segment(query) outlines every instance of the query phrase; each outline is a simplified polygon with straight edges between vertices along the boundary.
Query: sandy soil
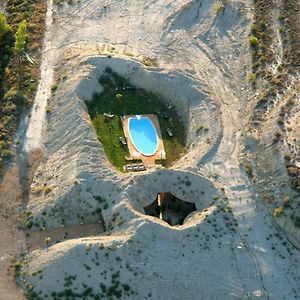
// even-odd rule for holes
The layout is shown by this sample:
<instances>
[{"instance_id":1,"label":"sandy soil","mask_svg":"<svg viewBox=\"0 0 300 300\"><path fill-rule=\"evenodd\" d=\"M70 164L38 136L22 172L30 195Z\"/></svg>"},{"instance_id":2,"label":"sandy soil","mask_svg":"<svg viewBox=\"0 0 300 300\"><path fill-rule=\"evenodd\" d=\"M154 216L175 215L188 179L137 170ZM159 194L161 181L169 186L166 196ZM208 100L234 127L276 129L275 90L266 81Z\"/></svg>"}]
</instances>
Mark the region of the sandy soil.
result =
<instances>
[{"instance_id":1,"label":"sandy soil","mask_svg":"<svg viewBox=\"0 0 300 300\"><path fill-rule=\"evenodd\" d=\"M41 244L47 234L53 230L55 238L62 235L61 225L74 228L74 239L59 243L46 249L42 248L28 253L24 279L34 284L35 290L41 292L44 300L53 292L64 292L64 282L71 276L78 275L71 285L78 293L84 293L84 286L92 288L93 292L101 295L101 282L108 288L115 283L109 279L118 272L120 286L130 285L130 293L124 289L122 299L256 299L289 300L299 298L299 251L274 222L260 195L256 193L240 164L244 148L244 137L248 132L247 124L254 105L252 90L246 80L250 58L247 39L252 18L252 1L230 1L219 15L214 9L215 1L202 0L196 1L114 1L86 0L73 5L65 4L56 6L49 0L45 55L41 81L27 135L27 151L37 148L44 148L44 156L33 177L28 207L33 213L35 222L46 227L46 231L30 233L35 248ZM159 94L163 100L175 105L186 127L188 153L169 170L151 170L141 175L120 174L109 164L93 129L83 101L89 94L88 90L97 90L97 79L106 67L110 67L138 86ZM169 191L188 202L195 202L198 211L187 218L183 226L172 228L163 222L143 214L143 208L151 203L159 191ZM100 209L108 232L99 236L79 238L86 226L76 230L80 222L96 223ZM53 73L59 88L45 104L51 90ZM210 130L205 134L197 135L197 129L203 124ZM155 58L155 65L146 67L144 58ZM45 187L50 187L48 192L35 193ZM48 104L51 111L46 118L45 109ZM42 272L42 276L36 276L37 270Z\"/></svg>"}]
</instances>

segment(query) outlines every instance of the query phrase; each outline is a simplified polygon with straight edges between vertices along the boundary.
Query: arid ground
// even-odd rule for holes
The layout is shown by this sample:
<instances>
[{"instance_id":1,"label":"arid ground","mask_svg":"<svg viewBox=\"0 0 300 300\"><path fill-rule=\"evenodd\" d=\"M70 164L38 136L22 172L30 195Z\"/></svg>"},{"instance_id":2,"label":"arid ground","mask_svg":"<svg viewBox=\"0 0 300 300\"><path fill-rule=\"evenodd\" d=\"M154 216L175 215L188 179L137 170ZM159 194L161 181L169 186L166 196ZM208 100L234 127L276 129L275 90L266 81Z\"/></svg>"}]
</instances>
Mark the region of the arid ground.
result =
<instances>
[{"instance_id":1,"label":"arid ground","mask_svg":"<svg viewBox=\"0 0 300 300\"><path fill-rule=\"evenodd\" d=\"M110 0L57 1L47 0L46 25L40 70L40 79L30 115L24 118L19 135L18 154L8 167L0 186L0 238L0 299L7 300L25 299L22 290L29 299L230 299L255 299L288 300L300 298L300 190L299 131L300 1L200 0L154 0L150 1ZM95 93L102 94L104 87L97 81L106 70L114 71L136 87L152 93L176 110L184 126L186 151L171 167L151 166L144 173L121 173L110 163L98 138L87 108ZM160 192L168 192L180 199L195 204L196 210L187 217L182 226L171 226L158 218L145 214L144 208L150 205Z\"/></svg>"}]
</instances>

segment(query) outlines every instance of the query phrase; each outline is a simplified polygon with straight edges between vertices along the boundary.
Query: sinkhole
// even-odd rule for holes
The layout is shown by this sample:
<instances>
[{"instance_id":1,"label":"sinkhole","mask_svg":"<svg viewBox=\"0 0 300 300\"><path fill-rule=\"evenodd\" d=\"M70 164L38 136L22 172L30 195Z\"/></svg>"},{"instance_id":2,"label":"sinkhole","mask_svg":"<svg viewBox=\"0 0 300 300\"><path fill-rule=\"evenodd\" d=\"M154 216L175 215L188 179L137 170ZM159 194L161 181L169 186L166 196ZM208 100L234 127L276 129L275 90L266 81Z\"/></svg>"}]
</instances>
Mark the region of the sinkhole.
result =
<instances>
[{"instance_id":1,"label":"sinkhole","mask_svg":"<svg viewBox=\"0 0 300 300\"><path fill-rule=\"evenodd\" d=\"M187 202L175 197L175 196L168 192L161 192L157 194L155 201L148 206L144 208L145 214L158 218L168 223L169 225L174 226L179 225L183 225L185 218L192 212L197 210L194 203Z\"/></svg>"}]
</instances>

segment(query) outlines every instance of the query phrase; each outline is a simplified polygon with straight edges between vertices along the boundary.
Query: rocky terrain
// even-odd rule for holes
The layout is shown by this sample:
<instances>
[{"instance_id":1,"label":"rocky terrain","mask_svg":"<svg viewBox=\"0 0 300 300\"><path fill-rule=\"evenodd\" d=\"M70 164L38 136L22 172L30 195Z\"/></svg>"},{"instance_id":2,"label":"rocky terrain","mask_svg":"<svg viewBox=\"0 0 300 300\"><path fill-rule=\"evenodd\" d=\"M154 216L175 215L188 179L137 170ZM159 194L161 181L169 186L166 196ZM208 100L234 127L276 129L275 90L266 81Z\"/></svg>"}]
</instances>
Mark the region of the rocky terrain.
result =
<instances>
[{"instance_id":1,"label":"rocky terrain","mask_svg":"<svg viewBox=\"0 0 300 300\"><path fill-rule=\"evenodd\" d=\"M17 267L17 282L29 299L268 299L288 300L300 298L299 197L300 177L298 120L299 110L299 26L300 4L296 1L262 1L234 0L222 1L200 0L150 1L106 0L57 1L47 0L48 5L40 81L20 153L20 166L27 166L28 187L22 190L26 195L26 209L20 216L26 237L26 250ZM117 72L135 86L150 91L175 108L184 124L187 151L171 168L153 167L142 173L120 173L110 164L98 139L85 104L104 89L97 80L107 68ZM171 226L159 219L145 214L144 208L152 203L159 192L168 192L180 199L195 204L197 210L189 215L182 226ZM4 299L15 299L14 289Z\"/></svg>"}]
</instances>

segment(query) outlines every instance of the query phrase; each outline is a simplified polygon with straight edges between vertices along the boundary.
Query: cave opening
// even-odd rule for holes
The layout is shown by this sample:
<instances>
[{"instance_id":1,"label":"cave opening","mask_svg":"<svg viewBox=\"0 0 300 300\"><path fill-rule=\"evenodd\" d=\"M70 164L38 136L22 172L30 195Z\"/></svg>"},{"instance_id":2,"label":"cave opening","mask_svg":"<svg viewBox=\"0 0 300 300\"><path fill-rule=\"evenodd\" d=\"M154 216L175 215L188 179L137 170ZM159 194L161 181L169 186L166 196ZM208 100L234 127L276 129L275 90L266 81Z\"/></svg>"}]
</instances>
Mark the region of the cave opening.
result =
<instances>
[{"instance_id":1,"label":"cave opening","mask_svg":"<svg viewBox=\"0 0 300 300\"><path fill-rule=\"evenodd\" d=\"M159 192L154 202L148 206L144 208L145 214L156 217L168 223L169 225L174 226L179 225L183 225L185 219L188 215L194 211L196 211L196 207L194 203L187 202L175 197L175 196L168 192Z\"/></svg>"}]
</instances>

